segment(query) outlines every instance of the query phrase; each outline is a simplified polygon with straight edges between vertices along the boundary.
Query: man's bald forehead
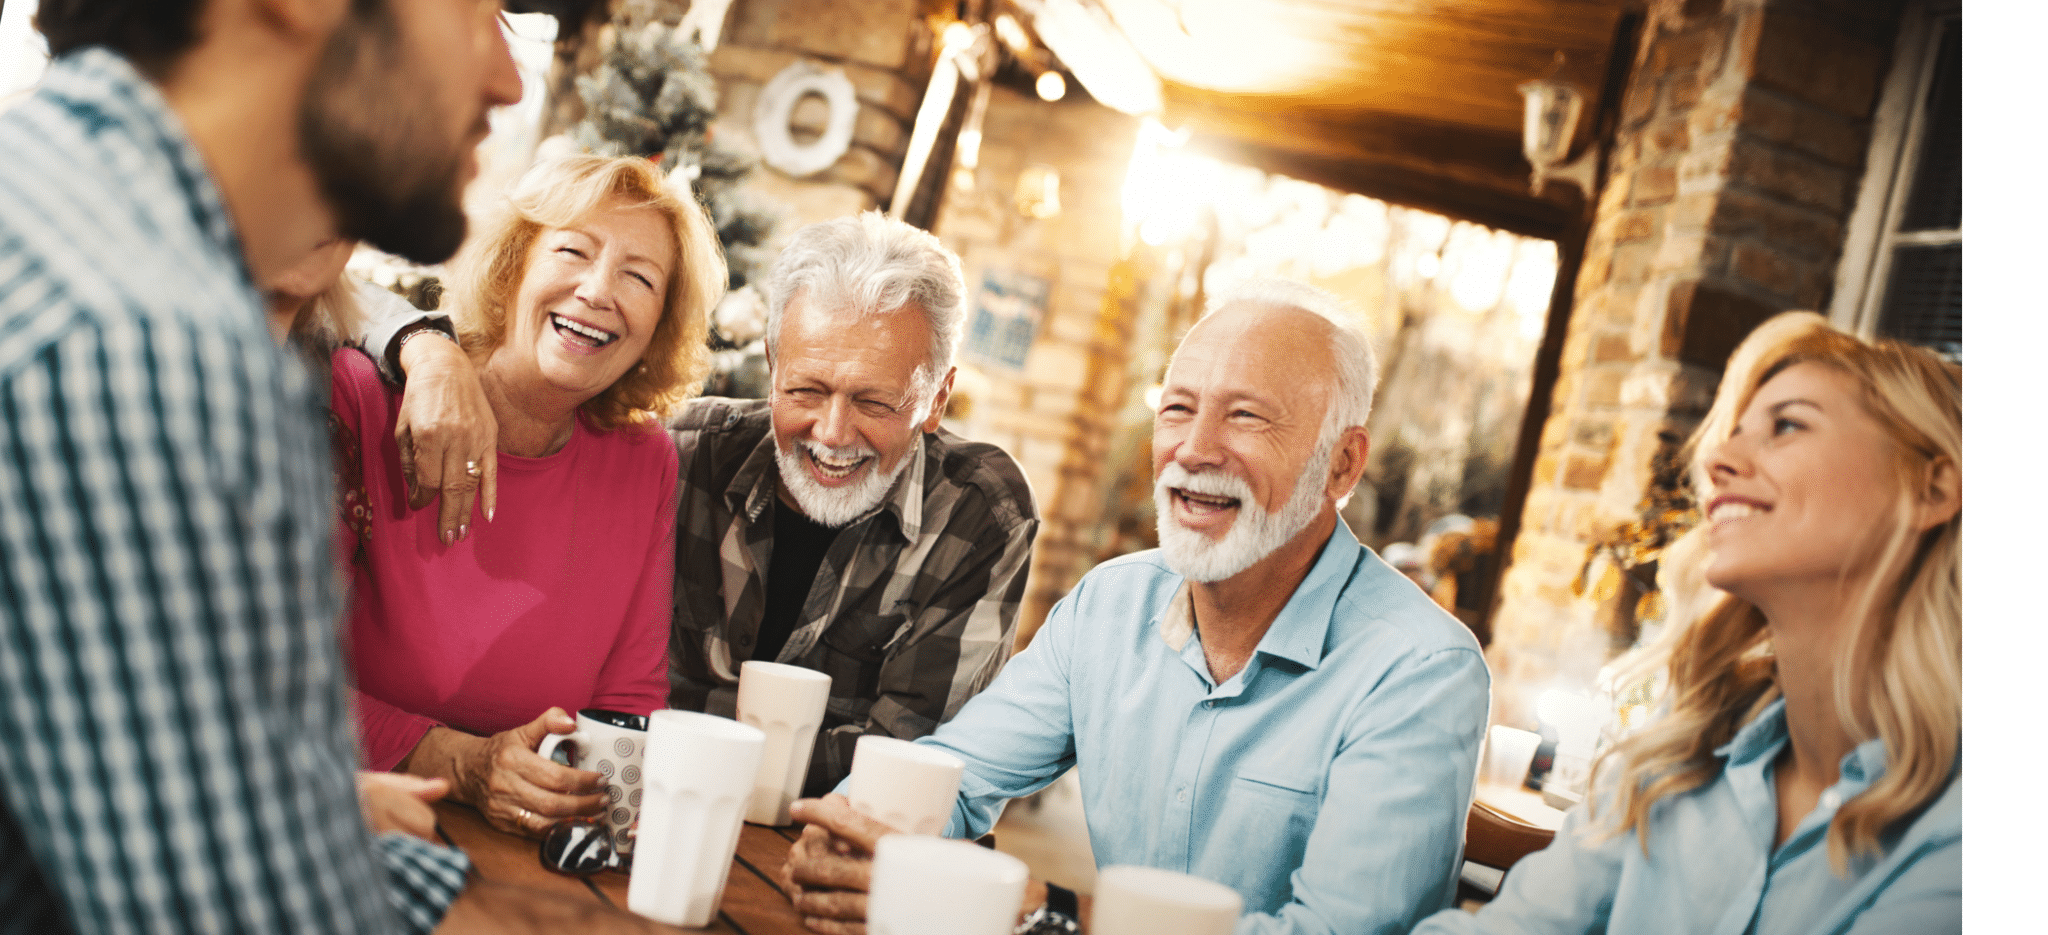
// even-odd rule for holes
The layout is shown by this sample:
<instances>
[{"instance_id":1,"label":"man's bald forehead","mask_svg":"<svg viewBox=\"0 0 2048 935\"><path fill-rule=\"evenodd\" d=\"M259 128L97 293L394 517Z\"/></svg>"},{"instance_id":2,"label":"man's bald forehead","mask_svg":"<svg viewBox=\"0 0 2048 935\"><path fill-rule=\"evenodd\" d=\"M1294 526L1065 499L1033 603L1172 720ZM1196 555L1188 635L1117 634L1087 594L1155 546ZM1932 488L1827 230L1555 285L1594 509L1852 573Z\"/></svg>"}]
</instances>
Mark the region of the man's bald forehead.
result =
<instances>
[{"instance_id":1,"label":"man's bald forehead","mask_svg":"<svg viewBox=\"0 0 2048 935\"><path fill-rule=\"evenodd\" d=\"M1246 299L1227 303L1217 307L1194 324L1175 351L1174 359L1179 360L1183 349L1213 341L1233 343L1248 340L1288 342L1312 346L1303 362L1326 372L1334 363L1327 342L1338 327L1328 318L1314 311L1285 303Z\"/></svg>"}]
</instances>

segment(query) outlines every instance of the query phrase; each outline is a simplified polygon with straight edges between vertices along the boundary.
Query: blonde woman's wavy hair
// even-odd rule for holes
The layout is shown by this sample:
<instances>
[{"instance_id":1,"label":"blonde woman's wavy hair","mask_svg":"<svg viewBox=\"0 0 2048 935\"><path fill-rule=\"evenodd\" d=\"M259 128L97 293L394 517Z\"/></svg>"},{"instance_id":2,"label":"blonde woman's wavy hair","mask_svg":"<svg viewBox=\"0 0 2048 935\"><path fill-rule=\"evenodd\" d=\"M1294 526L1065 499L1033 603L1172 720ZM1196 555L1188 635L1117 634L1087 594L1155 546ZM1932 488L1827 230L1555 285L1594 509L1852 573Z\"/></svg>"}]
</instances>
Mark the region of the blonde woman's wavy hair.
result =
<instances>
[{"instance_id":1,"label":"blonde woman's wavy hair","mask_svg":"<svg viewBox=\"0 0 2048 935\"><path fill-rule=\"evenodd\" d=\"M623 199L628 206L653 208L668 222L676 247L661 315L641 362L580 408L596 428L607 431L628 423L659 423L700 387L709 371L708 316L728 285L724 255L704 209L686 192L673 191L657 167L644 158L575 155L535 165L519 182L500 214L488 221L451 265L448 293L462 346L479 361L503 344L533 243L543 231L570 226L603 208L612 199Z\"/></svg>"},{"instance_id":2,"label":"blonde woman's wavy hair","mask_svg":"<svg viewBox=\"0 0 2048 935\"><path fill-rule=\"evenodd\" d=\"M354 280L344 270L336 280L303 308L293 321L288 334L292 343L315 369L315 373L325 373L329 354L346 342L346 336L353 333L362 315L360 304L354 294Z\"/></svg>"},{"instance_id":3,"label":"blonde woman's wavy hair","mask_svg":"<svg viewBox=\"0 0 2048 935\"><path fill-rule=\"evenodd\" d=\"M1833 690L1842 726L1859 743L1876 736L1884 741L1888 766L1882 778L1837 810L1827 835L1830 863L1844 874L1850 858L1880 851L1883 831L1919 810L1948 785L1960 749L1961 707L1960 510L1946 522L1917 534L1910 519L1942 461L1961 475L1961 369L1922 349L1888 340L1870 343L1839 331L1812 312L1787 312L1759 326L1733 354L1712 408L1691 442L1694 489L1709 490L1705 455L1730 437L1738 417L1764 382L1794 364L1812 362L1830 366L1859 384L1863 406L1894 443L1895 517L1867 587L1853 597L1852 622L1837 652ZM1779 695L1767 624L1758 608L1730 594L1718 594L1690 623L1681 620L1644 663L1667 665L1669 708L1661 718L1608 751L1599 767L1619 770L1611 809L1602 809L1616 834L1635 831L1646 850L1650 812L1658 800L1707 785L1722 769L1714 752ZM1668 558L1700 566L1671 572L1702 571L1709 556L1702 525L1669 551Z\"/></svg>"}]
</instances>

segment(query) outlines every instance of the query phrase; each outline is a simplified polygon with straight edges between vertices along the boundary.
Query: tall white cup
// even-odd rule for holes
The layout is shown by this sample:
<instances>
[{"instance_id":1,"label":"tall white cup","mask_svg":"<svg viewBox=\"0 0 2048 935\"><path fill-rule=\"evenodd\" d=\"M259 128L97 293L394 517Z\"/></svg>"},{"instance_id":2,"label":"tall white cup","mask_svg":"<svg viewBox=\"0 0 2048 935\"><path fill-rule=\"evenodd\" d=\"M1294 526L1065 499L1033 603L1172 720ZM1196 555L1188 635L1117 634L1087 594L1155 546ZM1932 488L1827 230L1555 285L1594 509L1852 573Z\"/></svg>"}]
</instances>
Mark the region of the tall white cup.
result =
<instances>
[{"instance_id":1,"label":"tall white cup","mask_svg":"<svg viewBox=\"0 0 2048 935\"><path fill-rule=\"evenodd\" d=\"M1242 911L1242 898L1228 886L1205 879L1171 871L1147 867L1124 865L1105 868L1098 874L1089 931L1094 935L1230 935Z\"/></svg>"},{"instance_id":2,"label":"tall white cup","mask_svg":"<svg viewBox=\"0 0 2048 935\"><path fill-rule=\"evenodd\" d=\"M1534 755L1540 742L1540 735L1532 732L1501 725L1489 727L1482 777L1487 784L1521 788L1528 775Z\"/></svg>"},{"instance_id":3,"label":"tall white cup","mask_svg":"<svg viewBox=\"0 0 2048 935\"><path fill-rule=\"evenodd\" d=\"M765 738L760 730L722 717L664 708L651 714L644 765L644 798L635 852L635 864L628 891L628 906L634 913L669 924L693 927L707 926L715 915L736 848L743 813L753 785Z\"/></svg>"},{"instance_id":4,"label":"tall white cup","mask_svg":"<svg viewBox=\"0 0 2048 935\"><path fill-rule=\"evenodd\" d=\"M900 831L913 834L941 835L955 806L964 762L939 749L884 736L869 735L858 738L849 779L848 797L854 807L873 818Z\"/></svg>"},{"instance_id":5,"label":"tall white cup","mask_svg":"<svg viewBox=\"0 0 2048 935\"><path fill-rule=\"evenodd\" d=\"M763 731L766 739L754 788L745 818L750 822L767 825L790 824L789 806L800 793L831 686L831 677L812 669L763 661L743 662L737 695L736 720Z\"/></svg>"},{"instance_id":6,"label":"tall white cup","mask_svg":"<svg viewBox=\"0 0 2048 935\"><path fill-rule=\"evenodd\" d=\"M872 870L866 921L870 935L1010 935L1016 925L1028 872L1024 863L1014 857L964 841L905 834L884 835L877 844Z\"/></svg>"}]
</instances>

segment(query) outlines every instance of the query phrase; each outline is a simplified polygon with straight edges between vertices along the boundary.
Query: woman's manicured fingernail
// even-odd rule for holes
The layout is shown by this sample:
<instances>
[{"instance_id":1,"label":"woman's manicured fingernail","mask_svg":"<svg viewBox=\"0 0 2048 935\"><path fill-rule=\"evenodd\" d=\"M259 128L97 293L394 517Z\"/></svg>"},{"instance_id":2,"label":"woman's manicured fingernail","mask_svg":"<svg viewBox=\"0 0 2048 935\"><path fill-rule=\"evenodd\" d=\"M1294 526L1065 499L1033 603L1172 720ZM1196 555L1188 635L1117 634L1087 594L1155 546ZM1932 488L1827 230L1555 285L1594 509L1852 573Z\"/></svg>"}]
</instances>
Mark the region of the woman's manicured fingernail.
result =
<instances>
[{"instance_id":1,"label":"woman's manicured fingernail","mask_svg":"<svg viewBox=\"0 0 2048 935\"><path fill-rule=\"evenodd\" d=\"M469 528L468 524L463 524L458 529L456 536L458 539L462 539L466 538Z\"/></svg>"}]
</instances>

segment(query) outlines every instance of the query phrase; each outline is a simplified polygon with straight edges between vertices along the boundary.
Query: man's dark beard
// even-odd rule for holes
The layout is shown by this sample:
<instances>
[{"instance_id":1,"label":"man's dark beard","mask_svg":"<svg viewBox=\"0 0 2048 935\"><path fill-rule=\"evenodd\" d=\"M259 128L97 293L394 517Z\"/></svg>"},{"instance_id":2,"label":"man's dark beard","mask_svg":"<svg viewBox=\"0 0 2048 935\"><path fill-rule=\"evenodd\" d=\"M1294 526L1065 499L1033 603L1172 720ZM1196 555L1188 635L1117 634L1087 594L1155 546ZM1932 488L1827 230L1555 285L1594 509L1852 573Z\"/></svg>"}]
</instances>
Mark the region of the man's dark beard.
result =
<instances>
[{"instance_id":1,"label":"man's dark beard","mask_svg":"<svg viewBox=\"0 0 2048 935\"><path fill-rule=\"evenodd\" d=\"M352 13L327 46L301 106L298 130L302 149L337 220L339 236L364 240L383 250L425 265L443 262L455 253L467 232L459 185L466 139L448 141L445 116L433 113L432 83L415 79L388 2L378 2Z\"/></svg>"}]
</instances>

